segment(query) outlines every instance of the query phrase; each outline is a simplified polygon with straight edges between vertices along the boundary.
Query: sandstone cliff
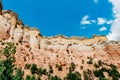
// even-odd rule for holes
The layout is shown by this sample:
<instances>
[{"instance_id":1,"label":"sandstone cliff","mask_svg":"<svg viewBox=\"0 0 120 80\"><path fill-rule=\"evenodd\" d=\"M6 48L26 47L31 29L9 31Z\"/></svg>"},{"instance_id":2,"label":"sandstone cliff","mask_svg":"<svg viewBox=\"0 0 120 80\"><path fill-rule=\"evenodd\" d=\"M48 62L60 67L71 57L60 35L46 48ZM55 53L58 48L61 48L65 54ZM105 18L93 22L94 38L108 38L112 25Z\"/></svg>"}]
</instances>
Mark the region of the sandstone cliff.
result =
<instances>
[{"instance_id":1,"label":"sandstone cliff","mask_svg":"<svg viewBox=\"0 0 120 80\"><path fill-rule=\"evenodd\" d=\"M24 70L24 76L27 75L31 75L30 71L26 69L24 69L24 66L27 64L33 64L33 63L37 64L38 67L43 67L47 69L49 69L49 65L52 65L54 71L52 75L58 75L62 80L69 71L69 67L72 61L76 66L75 72L76 70L82 74L82 80L84 80L84 75L83 77L84 71L89 70L93 71L96 69L93 64L94 64L101 60L103 62L109 65L112 64L116 65L118 69L119 72L120 70L120 42L118 41L110 41L104 36L94 36L94 37L90 39L83 37L84 38L72 37L70 38L63 36L60 35L52 37L43 37L38 29L27 27L29 26L25 26L21 20L19 20L17 14L15 13L10 10L2 10L2 13L0 13L0 46L1 50L5 46L1 44L4 42L11 42L15 43L16 47L15 59L16 59L15 65L19 67L22 67L22 70ZM56 64L61 65L62 67L62 71L58 71L56 68ZM47 80L47 76L45 75L44 75L40 78L43 80ZM110 79L111 80L113 79L108 75L108 74L104 72L104 75ZM94 75L90 75L92 76L92 80L99 80ZM87 62L91 59L92 60L92 64L88 64ZM103 65L105 67L109 68L109 66ZM81 66L83 66L83 69L80 69Z\"/></svg>"}]
</instances>

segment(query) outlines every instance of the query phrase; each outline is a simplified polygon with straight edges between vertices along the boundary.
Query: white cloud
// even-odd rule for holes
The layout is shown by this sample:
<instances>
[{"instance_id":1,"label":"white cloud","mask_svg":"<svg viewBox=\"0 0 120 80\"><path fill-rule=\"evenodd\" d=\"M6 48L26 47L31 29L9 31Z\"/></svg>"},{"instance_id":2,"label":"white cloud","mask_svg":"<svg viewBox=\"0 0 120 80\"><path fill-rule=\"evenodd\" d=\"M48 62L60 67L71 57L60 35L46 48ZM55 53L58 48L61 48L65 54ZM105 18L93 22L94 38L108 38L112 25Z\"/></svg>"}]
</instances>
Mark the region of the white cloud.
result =
<instances>
[{"instance_id":1,"label":"white cloud","mask_svg":"<svg viewBox=\"0 0 120 80\"><path fill-rule=\"evenodd\" d=\"M89 25L93 23L97 23L96 22L95 20L90 20L88 15L87 15L83 17L80 23L80 24L85 25Z\"/></svg>"},{"instance_id":2,"label":"white cloud","mask_svg":"<svg viewBox=\"0 0 120 80\"><path fill-rule=\"evenodd\" d=\"M108 29L104 26L100 28L99 31L104 31Z\"/></svg>"},{"instance_id":3,"label":"white cloud","mask_svg":"<svg viewBox=\"0 0 120 80\"><path fill-rule=\"evenodd\" d=\"M107 24L112 24L113 22L113 20L110 20L105 23Z\"/></svg>"},{"instance_id":4,"label":"white cloud","mask_svg":"<svg viewBox=\"0 0 120 80\"><path fill-rule=\"evenodd\" d=\"M90 24L92 23L88 20L89 16L87 15L83 17L81 23L83 25Z\"/></svg>"},{"instance_id":5,"label":"white cloud","mask_svg":"<svg viewBox=\"0 0 120 80\"><path fill-rule=\"evenodd\" d=\"M113 40L120 40L120 0L109 0L109 2L111 2L113 6L113 11L115 19L113 22L112 26L111 27L111 32L107 35L108 39Z\"/></svg>"},{"instance_id":6,"label":"white cloud","mask_svg":"<svg viewBox=\"0 0 120 80\"><path fill-rule=\"evenodd\" d=\"M97 18L98 20L98 25L102 25L106 23L107 19L106 21L106 18Z\"/></svg>"},{"instance_id":7,"label":"white cloud","mask_svg":"<svg viewBox=\"0 0 120 80\"><path fill-rule=\"evenodd\" d=\"M113 23L113 20L108 20L105 18L103 18L99 17L98 19L97 17L98 23L98 25L111 24Z\"/></svg>"},{"instance_id":8,"label":"white cloud","mask_svg":"<svg viewBox=\"0 0 120 80\"><path fill-rule=\"evenodd\" d=\"M95 20L91 20L92 23L96 23L96 21Z\"/></svg>"},{"instance_id":9,"label":"white cloud","mask_svg":"<svg viewBox=\"0 0 120 80\"><path fill-rule=\"evenodd\" d=\"M99 0L92 0L97 4Z\"/></svg>"}]
</instances>

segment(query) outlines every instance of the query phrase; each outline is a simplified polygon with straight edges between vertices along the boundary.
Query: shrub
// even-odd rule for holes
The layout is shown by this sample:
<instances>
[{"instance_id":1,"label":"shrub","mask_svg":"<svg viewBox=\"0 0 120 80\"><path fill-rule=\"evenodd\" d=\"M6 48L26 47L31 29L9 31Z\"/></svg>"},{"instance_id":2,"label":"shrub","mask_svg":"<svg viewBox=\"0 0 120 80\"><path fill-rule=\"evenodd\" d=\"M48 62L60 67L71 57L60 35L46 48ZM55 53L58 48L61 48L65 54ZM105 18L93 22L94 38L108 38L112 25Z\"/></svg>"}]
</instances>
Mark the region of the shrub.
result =
<instances>
[{"instance_id":1,"label":"shrub","mask_svg":"<svg viewBox=\"0 0 120 80\"><path fill-rule=\"evenodd\" d=\"M103 67L102 66L101 70L107 72L109 70L107 69Z\"/></svg>"},{"instance_id":2,"label":"shrub","mask_svg":"<svg viewBox=\"0 0 120 80\"><path fill-rule=\"evenodd\" d=\"M71 64L69 68L69 72L73 72L75 70L76 66L72 61Z\"/></svg>"},{"instance_id":3,"label":"shrub","mask_svg":"<svg viewBox=\"0 0 120 80\"><path fill-rule=\"evenodd\" d=\"M34 74L37 72L37 68L36 64L32 64L31 69L31 73Z\"/></svg>"},{"instance_id":4,"label":"shrub","mask_svg":"<svg viewBox=\"0 0 120 80\"><path fill-rule=\"evenodd\" d=\"M47 70L42 68L38 68L37 73L37 74L41 76L43 73L43 75L47 75L48 74Z\"/></svg>"},{"instance_id":5,"label":"shrub","mask_svg":"<svg viewBox=\"0 0 120 80\"><path fill-rule=\"evenodd\" d=\"M38 76L37 80L41 80L40 76Z\"/></svg>"},{"instance_id":6,"label":"shrub","mask_svg":"<svg viewBox=\"0 0 120 80\"><path fill-rule=\"evenodd\" d=\"M73 73L68 73L66 78L65 76L65 80L81 80L81 76L79 72L75 72Z\"/></svg>"},{"instance_id":7,"label":"shrub","mask_svg":"<svg viewBox=\"0 0 120 80\"><path fill-rule=\"evenodd\" d=\"M40 80L40 78L38 78L36 79L35 75L29 76L31 75L26 75L26 76L25 80ZM23 80L24 80L24 79L23 78Z\"/></svg>"},{"instance_id":8,"label":"shrub","mask_svg":"<svg viewBox=\"0 0 120 80\"><path fill-rule=\"evenodd\" d=\"M98 62L99 66L103 65L102 64L102 61L100 59Z\"/></svg>"},{"instance_id":9,"label":"shrub","mask_svg":"<svg viewBox=\"0 0 120 80\"><path fill-rule=\"evenodd\" d=\"M42 74L47 75L47 71L48 70L44 69L42 70Z\"/></svg>"},{"instance_id":10,"label":"shrub","mask_svg":"<svg viewBox=\"0 0 120 80\"><path fill-rule=\"evenodd\" d=\"M94 71L94 75L97 77L103 77L104 78L105 77L103 73L103 70L99 69L101 70L96 70Z\"/></svg>"},{"instance_id":11,"label":"shrub","mask_svg":"<svg viewBox=\"0 0 120 80\"><path fill-rule=\"evenodd\" d=\"M42 74L42 68L38 68L37 71L37 73L40 77Z\"/></svg>"},{"instance_id":12,"label":"shrub","mask_svg":"<svg viewBox=\"0 0 120 80\"><path fill-rule=\"evenodd\" d=\"M5 42L6 46L4 49L3 54L7 59L3 61L3 64L1 66L1 72L2 70L0 77L1 80L12 80L13 78L13 73L14 63L15 59L13 55L15 54L16 50L16 48L13 43L6 43Z\"/></svg>"},{"instance_id":13,"label":"shrub","mask_svg":"<svg viewBox=\"0 0 120 80\"><path fill-rule=\"evenodd\" d=\"M50 80L62 80L60 78L56 76L52 76Z\"/></svg>"},{"instance_id":14,"label":"shrub","mask_svg":"<svg viewBox=\"0 0 120 80\"><path fill-rule=\"evenodd\" d=\"M53 69L52 66L49 66L49 73L53 73Z\"/></svg>"},{"instance_id":15,"label":"shrub","mask_svg":"<svg viewBox=\"0 0 120 80\"><path fill-rule=\"evenodd\" d=\"M116 69L118 68L114 65L112 64L110 64L110 66L113 70L113 68Z\"/></svg>"},{"instance_id":16,"label":"shrub","mask_svg":"<svg viewBox=\"0 0 120 80\"><path fill-rule=\"evenodd\" d=\"M3 54L8 58L13 58L13 54L17 53L16 52L16 48L13 43L9 43L11 42L7 43L6 42L6 47L4 49Z\"/></svg>"},{"instance_id":17,"label":"shrub","mask_svg":"<svg viewBox=\"0 0 120 80\"><path fill-rule=\"evenodd\" d=\"M60 71L62 71L62 66L60 64L58 67L59 72Z\"/></svg>"},{"instance_id":18,"label":"shrub","mask_svg":"<svg viewBox=\"0 0 120 80\"><path fill-rule=\"evenodd\" d=\"M13 80L23 80L24 71L21 70L21 68L17 68L16 71L15 76L14 74Z\"/></svg>"},{"instance_id":19,"label":"shrub","mask_svg":"<svg viewBox=\"0 0 120 80\"><path fill-rule=\"evenodd\" d=\"M8 47L7 49L6 47L4 50L4 54L7 58L8 57L10 56L9 51Z\"/></svg>"},{"instance_id":20,"label":"shrub","mask_svg":"<svg viewBox=\"0 0 120 80\"><path fill-rule=\"evenodd\" d=\"M83 68L83 66L80 66L81 71Z\"/></svg>"},{"instance_id":21,"label":"shrub","mask_svg":"<svg viewBox=\"0 0 120 80\"><path fill-rule=\"evenodd\" d=\"M99 68L99 65L95 63L94 66L95 68Z\"/></svg>"},{"instance_id":22,"label":"shrub","mask_svg":"<svg viewBox=\"0 0 120 80\"><path fill-rule=\"evenodd\" d=\"M90 69L87 69L87 72L89 75L93 73L92 72Z\"/></svg>"},{"instance_id":23,"label":"shrub","mask_svg":"<svg viewBox=\"0 0 120 80\"><path fill-rule=\"evenodd\" d=\"M84 64L84 60L82 58L82 64Z\"/></svg>"},{"instance_id":24,"label":"shrub","mask_svg":"<svg viewBox=\"0 0 120 80\"><path fill-rule=\"evenodd\" d=\"M89 80L88 74L84 71L83 73L84 79L85 80Z\"/></svg>"},{"instance_id":25,"label":"shrub","mask_svg":"<svg viewBox=\"0 0 120 80\"><path fill-rule=\"evenodd\" d=\"M0 77L1 75L5 69L6 67L4 65L4 61L0 60Z\"/></svg>"},{"instance_id":26,"label":"shrub","mask_svg":"<svg viewBox=\"0 0 120 80\"><path fill-rule=\"evenodd\" d=\"M112 76L112 80L119 80L119 78L117 76L113 75Z\"/></svg>"},{"instance_id":27,"label":"shrub","mask_svg":"<svg viewBox=\"0 0 120 80\"><path fill-rule=\"evenodd\" d=\"M115 67L112 67L112 70L108 70L109 77L110 76L112 76L112 79L115 80L120 80L117 78L120 78L120 74Z\"/></svg>"},{"instance_id":28,"label":"shrub","mask_svg":"<svg viewBox=\"0 0 120 80\"><path fill-rule=\"evenodd\" d=\"M95 70L94 73L95 76L98 77L100 76L100 74L98 70Z\"/></svg>"},{"instance_id":29,"label":"shrub","mask_svg":"<svg viewBox=\"0 0 120 80\"><path fill-rule=\"evenodd\" d=\"M35 75L32 75L30 80L36 80Z\"/></svg>"},{"instance_id":30,"label":"shrub","mask_svg":"<svg viewBox=\"0 0 120 80\"><path fill-rule=\"evenodd\" d=\"M90 58L89 57L89 61L86 63L91 64L93 64L92 60L94 59Z\"/></svg>"},{"instance_id":31,"label":"shrub","mask_svg":"<svg viewBox=\"0 0 120 80\"><path fill-rule=\"evenodd\" d=\"M25 64L25 69L30 69L31 65L32 64Z\"/></svg>"},{"instance_id":32,"label":"shrub","mask_svg":"<svg viewBox=\"0 0 120 80\"><path fill-rule=\"evenodd\" d=\"M30 75L26 75L26 79L24 80L30 80L31 79Z\"/></svg>"},{"instance_id":33,"label":"shrub","mask_svg":"<svg viewBox=\"0 0 120 80\"><path fill-rule=\"evenodd\" d=\"M60 65L56 64L56 68L58 68L58 71L62 71L62 65Z\"/></svg>"},{"instance_id":34,"label":"shrub","mask_svg":"<svg viewBox=\"0 0 120 80\"><path fill-rule=\"evenodd\" d=\"M74 74L77 76L78 80L81 80L81 74L79 72L75 71Z\"/></svg>"}]
</instances>

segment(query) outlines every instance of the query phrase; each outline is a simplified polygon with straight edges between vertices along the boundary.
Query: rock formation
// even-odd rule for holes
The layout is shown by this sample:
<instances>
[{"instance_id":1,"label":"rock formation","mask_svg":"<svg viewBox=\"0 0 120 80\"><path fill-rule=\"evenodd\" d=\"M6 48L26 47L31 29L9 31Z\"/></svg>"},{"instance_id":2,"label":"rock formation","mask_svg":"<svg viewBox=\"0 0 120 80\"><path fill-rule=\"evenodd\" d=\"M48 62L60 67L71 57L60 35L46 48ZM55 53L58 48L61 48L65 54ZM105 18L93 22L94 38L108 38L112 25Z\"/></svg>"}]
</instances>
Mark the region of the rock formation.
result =
<instances>
[{"instance_id":1,"label":"rock formation","mask_svg":"<svg viewBox=\"0 0 120 80\"><path fill-rule=\"evenodd\" d=\"M2 1L0 0L0 15L2 15Z\"/></svg>"},{"instance_id":2,"label":"rock formation","mask_svg":"<svg viewBox=\"0 0 120 80\"><path fill-rule=\"evenodd\" d=\"M16 50L15 56L16 60L15 65L17 66L21 66L24 71L25 71L25 75L27 75L31 73L25 69L24 68L25 64L33 64L33 63L37 64L38 67L43 67L47 69L49 68L49 65L52 65L54 71L53 75L57 75L61 78L63 79L68 72L69 71L68 68L69 67L71 62L75 62L73 63L76 64L76 68L75 70L81 72L79 73L84 74L84 71L89 69L93 71L95 70L95 67L93 65L89 65L87 62L92 58L94 64L100 60L105 63L109 65L109 64L113 64L117 66L119 71L120 71L120 42L118 41L110 41L104 36L94 36L94 37L90 39L83 37L84 38L74 37L74 36L70 38L63 36L60 35L51 37L43 37L38 29L27 27L29 26L25 26L21 20L19 20L17 14L13 12L10 10L1 10L2 9L1 2L0 4L0 44L2 44L2 42L11 42L15 43L16 47L17 47ZM58 64L62 66L62 71L58 71L56 68L56 64ZM43 80L47 80L45 75L40 78ZM98 80L94 75L94 80ZM80 66L83 66L83 68L81 71ZM82 76L82 80L84 80L84 76ZM2 46L4 45L0 45L0 49Z\"/></svg>"}]
</instances>

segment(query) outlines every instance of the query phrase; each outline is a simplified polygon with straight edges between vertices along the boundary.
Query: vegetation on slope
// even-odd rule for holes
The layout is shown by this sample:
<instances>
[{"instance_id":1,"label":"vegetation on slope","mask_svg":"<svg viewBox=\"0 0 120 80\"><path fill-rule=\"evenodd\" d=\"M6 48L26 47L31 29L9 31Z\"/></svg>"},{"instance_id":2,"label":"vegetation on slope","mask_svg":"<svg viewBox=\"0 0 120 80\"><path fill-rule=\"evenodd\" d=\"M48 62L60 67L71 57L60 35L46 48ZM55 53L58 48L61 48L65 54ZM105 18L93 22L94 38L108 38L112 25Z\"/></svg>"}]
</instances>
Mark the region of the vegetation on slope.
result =
<instances>
[{"instance_id":1,"label":"vegetation on slope","mask_svg":"<svg viewBox=\"0 0 120 80\"><path fill-rule=\"evenodd\" d=\"M0 56L4 56L6 58L4 59L0 58L0 80L41 80L42 75L47 76L48 80L78 80L82 80L82 75L84 79L85 80L92 80L96 77L99 80L119 80L120 78L120 73L118 71L116 66L112 64L108 65L109 64L104 63L100 60L96 63L93 64L93 60L92 58L88 58L87 64L89 65L93 65L95 69L94 71L93 71L89 69L86 70L86 72L83 68L84 66L80 66L80 70L83 70L83 73L83 75L78 71L76 71L76 64L73 62L72 61L69 67L69 71L63 79L60 78L59 76L55 75L54 76L54 71L52 65L49 65L49 70L46 69L42 67L39 67L35 64L26 64L24 67L24 69L29 70L31 73L31 75L24 75L24 72L21 67L17 67L14 65L15 61L15 59L14 55L16 52L16 48L14 44L12 43L2 43L2 45L6 45L5 46L4 50L0 50ZM56 64L56 68L58 71L62 71L63 70L62 65ZM108 73L109 77L110 78L106 78L106 76L104 75L104 72ZM106 67L103 66L109 66L110 68L111 69L107 69ZM85 63L82 59L82 65Z\"/></svg>"}]
</instances>

